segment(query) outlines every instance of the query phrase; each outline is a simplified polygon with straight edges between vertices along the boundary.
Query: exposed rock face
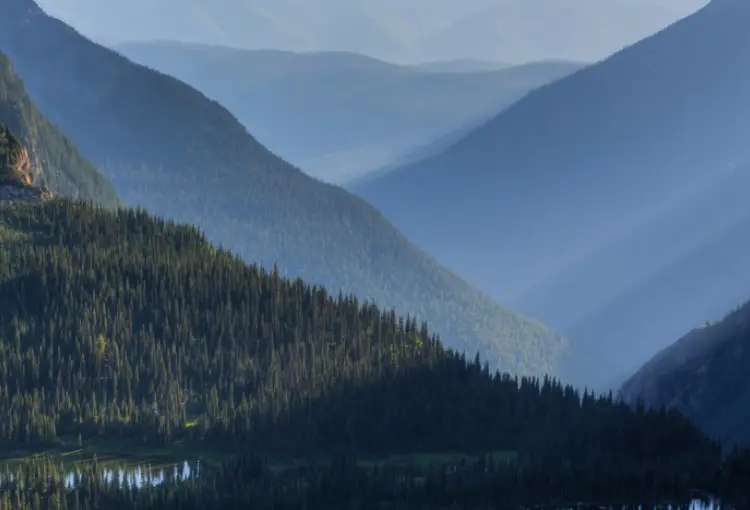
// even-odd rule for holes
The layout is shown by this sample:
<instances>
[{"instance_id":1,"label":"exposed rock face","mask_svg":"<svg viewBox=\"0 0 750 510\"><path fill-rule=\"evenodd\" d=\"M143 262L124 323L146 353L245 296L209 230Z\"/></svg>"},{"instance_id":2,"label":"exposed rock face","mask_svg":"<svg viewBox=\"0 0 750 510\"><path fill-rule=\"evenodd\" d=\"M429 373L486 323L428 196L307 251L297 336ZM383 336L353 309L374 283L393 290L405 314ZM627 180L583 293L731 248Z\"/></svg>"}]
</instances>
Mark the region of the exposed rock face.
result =
<instances>
[{"instance_id":1,"label":"exposed rock face","mask_svg":"<svg viewBox=\"0 0 750 510\"><path fill-rule=\"evenodd\" d=\"M0 200L24 199L41 200L51 198L53 193L44 184L37 186L37 173L34 169L28 151L5 125L0 125Z\"/></svg>"}]
</instances>

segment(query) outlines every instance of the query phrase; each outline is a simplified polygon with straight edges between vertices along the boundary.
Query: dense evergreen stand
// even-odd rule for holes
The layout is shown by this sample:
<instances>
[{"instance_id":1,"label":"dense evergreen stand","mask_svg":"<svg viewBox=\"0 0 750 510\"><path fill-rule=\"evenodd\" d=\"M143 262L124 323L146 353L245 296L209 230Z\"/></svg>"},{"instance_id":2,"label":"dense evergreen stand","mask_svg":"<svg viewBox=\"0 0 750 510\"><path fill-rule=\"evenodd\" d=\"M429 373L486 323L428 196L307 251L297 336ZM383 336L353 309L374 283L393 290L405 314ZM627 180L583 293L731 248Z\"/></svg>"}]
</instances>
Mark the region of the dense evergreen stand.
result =
<instances>
[{"instance_id":1,"label":"dense evergreen stand","mask_svg":"<svg viewBox=\"0 0 750 510\"><path fill-rule=\"evenodd\" d=\"M44 204L0 204L0 417L0 439L6 449L47 447L70 435L165 447L179 442L242 454L194 479L150 489L121 489L99 479L96 465L85 467L75 491L61 491L62 470L48 462L34 465L7 485L1 501L15 508L229 509L234 508L484 508L582 500L644 502L687 501L696 487L737 501L746 496L750 459L740 451L723 464L719 447L679 413L631 408L612 399L578 392L551 379L516 378L490 372L486 366L444 348L427 327L348 296L330 297L324 289L281 278L210 246L197 230L156 219L136 210L109 211L69 200L53 200ZM358 462L369 455L462 452L480 460L410 468ZM269 458L313 458L298 468L270 469Z\"/></svg>"}]
</instances>

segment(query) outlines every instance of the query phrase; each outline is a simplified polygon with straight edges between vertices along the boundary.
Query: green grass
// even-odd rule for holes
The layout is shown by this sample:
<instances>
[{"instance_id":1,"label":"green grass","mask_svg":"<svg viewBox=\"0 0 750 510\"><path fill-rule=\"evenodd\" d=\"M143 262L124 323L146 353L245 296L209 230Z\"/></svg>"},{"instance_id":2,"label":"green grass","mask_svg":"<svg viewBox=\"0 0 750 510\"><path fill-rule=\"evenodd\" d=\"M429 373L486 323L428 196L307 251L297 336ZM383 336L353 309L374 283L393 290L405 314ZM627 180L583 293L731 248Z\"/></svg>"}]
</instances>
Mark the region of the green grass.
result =
<instances>
[{"instance_id":1,"label":"green grass","mask_svg":"<svg viewBox=\"0 0 750 510\"><path fill-rule=\"evenodd\" d=\"M0 452L0 468L13 467L44 458L49 458L56 463L71 468L80 464L92 461L95 455L100 466L111 468L133 468L146 464L155 469L170 467L185 461L194 461L198 460L207 465L216 465L229 456L213 450L203 449L180 442L164 447L145 446L131 441L112 439L95 438L83 441L79 447L76 437L61 437L58 446L52 446L45 449L16 450Z\"/></svg>"},{"instance_id":2,"label":"green grass","mask_svg":"<svg viewBox=\"0 0 750 510\"><path fill-rule=\"evenodd\" d=\"M125 470L147 465L156 470L173 467L186 461L200 461L202 465L210 467L218 465L233 454L202 448L183 442L177 442L165 447L145 446L132 441L117 439L94 438L82 441L79 447L77 437L59 437L58 445L42 449L26 450L22 449L0 452L0 470L7 468L13 469L18 466L48 458L55 463L71 470L78 465L90 462L96 457L98 464L104 468ZM419 471L426 471L431 467L460 465L463 460L468 464L475 462L481 455L456 452L443 452L439 453L421 453L399 454L384 456L363 456L356 461L361 467L369 468L389 466L394 467L413 468ZM271 470L278 473L304 465L311 461L324 465L332 462L330 457L322 456L312 459L299 458L291 459L272 459L269 464ZM497 463L511 462L516 456L515 452L499 451L487 453Z\"/></svg>"},{"instance_id":3,"label":"green grass","mask_svg":"<svg viewBox=\"0 0 750 510\"><path fill-rule=\"evenodd\" d=\"M0 245L5 244L16 243L28 240L28 235L13 228L3 223L2 219L0 217Z\"/></svg>"}]
</instances>

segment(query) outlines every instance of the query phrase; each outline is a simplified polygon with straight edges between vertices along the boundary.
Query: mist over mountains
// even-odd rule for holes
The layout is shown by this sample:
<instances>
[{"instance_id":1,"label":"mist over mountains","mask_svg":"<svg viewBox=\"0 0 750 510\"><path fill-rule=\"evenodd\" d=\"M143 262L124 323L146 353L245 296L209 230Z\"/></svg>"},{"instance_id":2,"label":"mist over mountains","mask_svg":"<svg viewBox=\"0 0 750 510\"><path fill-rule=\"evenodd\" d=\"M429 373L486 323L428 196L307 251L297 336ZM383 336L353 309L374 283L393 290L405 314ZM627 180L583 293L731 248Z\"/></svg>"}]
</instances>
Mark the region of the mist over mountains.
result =
<instances>
[{"instance_id":1,"label":"mist over mountains","mask_svg":"<svg viewBox=\"0 0 750 510\"><path fill-rule=\"evenodd\" d=\"M633 241L620 245L626 271L610 256L597 253L635 228L644 228L666 209L675 206L715 178L750 159L747 141L750 134L750 62L744 49L750 47L750 4L732 0L718 0L683 20L605 60L534 91L439 154L392 171L353 189L376 206L415 242L490 295L563 328L585 319L585 315L638 282L621 276L645 279L665 261L657 244L645 256L632 256ZM615 366L593 364L597 377L577 367L571 371L579 384L603 384L615 372L631 369L667 341L654 330L641 340L646 350L632 349L625 337L613 343L595 341L603 333L592 327L594 336L581 343L581 351L570 359L588 355L585 345L607 350ZM582 271L552 295L547 283L565 276L577 263ZM661 303L664 308L680 314L681 301ZM695 324L695 317L682 315L684 332ZM414 193L417 189L431 200L419 201ZM616 333L618 324L598 322Z\"/></svg>"},{"instance_id":2,"label":"mist over mountains","mask_svg":"<svg viewBox=\"0 0 750 510\"><path fill-rule=\"evenodd\" d=\"M164 41L132 43L115 46L116 50L134 61L173 76L193 86L226 107L268 148L313 176L335 183L345 183L391 163L418 147L465 126L474 125L507 107L533 89L580 69L584 64L564 61L545 61L493 70L466 71L438 71L428 68L400 66L359 54L340 52L297 53L272 50L250 50ZM443 62L449 68L457 63Z\"/></svg>"},{"instance_id":3,"label":"mist over mountains","mask_svg":"<svg viewBox=\"0 0 750 510\"><path fill-rule=\"evenodd\" d=\"M750 387L746 377L750 361L750 305L746 302L741 306L732 308L719 320L708 320L656 354L625 382L619 392L621 397L630 404L641 404L652 408L665 407L677 410L687 415L713 436L732 446L747 444L750 439L750 433L747 424L750 419L750 407L746 404L750 398ZM746 222L744 230L750 225Z\"/></svg>"},{"instance_id":4,"label":"mist over mountains","mask_svg":"<svg viewBox=\"0 0 750 510\"><path fill-rule=\"evenodd\" d=\"M141 40L174 40L255 49L272 49L302 51L352 51L400 63L410 63L467 58L516 63L547 59L594 61L655 32L705 4L705 0L566 0L466 0L462 2L412 0L357 3L340 0L327 0L313 3L296 0L216 0L166 0L159 2L101 2L94 0L42 0L41 6L97 41L110 44Z\"/></svg>"}]
</instances>

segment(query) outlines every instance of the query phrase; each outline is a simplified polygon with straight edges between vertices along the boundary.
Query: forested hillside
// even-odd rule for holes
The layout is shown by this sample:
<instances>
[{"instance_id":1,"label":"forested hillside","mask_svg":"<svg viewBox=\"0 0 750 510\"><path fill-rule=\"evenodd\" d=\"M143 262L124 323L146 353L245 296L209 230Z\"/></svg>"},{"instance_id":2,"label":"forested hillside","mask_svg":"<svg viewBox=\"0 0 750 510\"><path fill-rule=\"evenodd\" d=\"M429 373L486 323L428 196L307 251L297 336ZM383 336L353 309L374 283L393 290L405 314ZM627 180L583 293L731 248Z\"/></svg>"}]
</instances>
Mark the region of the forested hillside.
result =
<instances>
[{"instance_id":1,"label":"forested hillside","mask_svg":"<svg viewBox=\"0 0 750 510\"><path fill-rule=\"evenodd\" d=\"M114 205L118 203L115 192L111 185L91 163L79 153L74 144L41 114L29 98L9 59L0 51L0 124L9 130L12 136L20 138L22 149L26 149L28 160L25 171L30 172L39 182L43 181L57 193L93 200L103 204Z\"/></svg>"},{"instance_id":2,"label":"forested hillside","mask_svg":"<svg viewBox=\"0 0 750 510\"><path fill-rule=\"evenodd\" d=\"M245 260L271 267L277 262L282 274L304 277L308 282L325 284L334 291L342 290L426 319L450 346L466 350L471 356L478 351L494 365L521 373L539 373L551 370L564 347L563 338L542 324L502 308L455 276L413 245L372 207L338 187L321 184L280 159L255 140L226 109L179 81L133 63L114 52L90 42L65 24L47 16L30 0L12 0L0 3L0 48L12 55L33 99L107 175L126 204L143 206L154 214L198 226L213 241L241 255Z\"/></svg>"},{"instance_id":3,"label":"forested hillside","mask_svg":"<svg viewBox=\"0 0 750 510\"><path fill-rule=\"evenodd\" d=\"M475 508L478 501L502 506L553 501L607 500L686 501L695 487L713 488L719 479L720 450L679 413L631 408L608 397L595 398L549 379L520 379L493 372L444 348L427 327L347 296L331 297L324 289L249 266L224 251L214 249L195 229L152 218L144 212L124 209L113 212L70 200L54 200L35 205L0 203L0 218L5 226L0 238L0 408L0 442L6 450L47 449L71 436L85 442L97 437L138 447L187 445L246 455L184 483L177 496L171 483L155 490L115 489L97 480L102 468L82 466L71 493L61 493L57 466L36 464L19 474L46 500L58 500L52 508L80 509L86 503L130 509L136 499L145 507L220 508L219 498L229 497L224 508L241 508L246 501L287 501L283 508L320 508L326 502L341 505L353 501L407 502L418 508L452 501L462 508ZM445 455L473 455L475 461L450 463L419 466L364 464L359 459L400 454ZM261 459L309 459L299 464L273 468ZM9 499L17 486L10 484L2 496Z\"/></svg>"},{"instance_id":4,"label":"forested hillside","mask_svg":"<svg viewBox=\"0 0 750 510\"><path fill-rule=\"evenodd\" d=\"M623 385L620 393L626 401L633 403L640 401L649 406L666 406L679 410L692 418L710 434L727 442L745 444L750 442L750 431L747 425L750 421L750 386L747 376L750 365L750 302L728 313L721 321L708 321L657 354Z\"/></svg>"},{"instance_id":5,"label":"forested hillside","mask_svg":"<svg viewBox=\"0 0 750 510\"><path fill-rule=\"evenodd\" d=\"M212 248L195 229L157 220L142 212L127 210L111 213L81 203L59 200L36 205L3 204L4 241L2 279L4 357L1 387L9 387L5 406L22 405L21 393L46 390L28 406L28 421L5 423L5 440L31 442L54 437L55 427L71 430L87 422L114 428L126 426L168 439L181 434L224 442L231 427L267 434L265 446L326 451L335 445L390 450L435 447L449 431L456 448L510 449L537 440L553 420L557 434L578 434L585 409L570 389L547 382L540 394L538 384L527 380L519 393L513 378L494 378L478 364L469 367L459 358L447 353L425 326L344 295L334 299L324 290L246 265L226 252ZM423 424L396 433L395 424L402 413L399 402L407 404ZM290 443L284 424L293 425L299 418L309 422L303 430ZM344 400L347 405L326 410L327 399ZM373 419L383 427L370 429L364 445L359 430L373 426ZM185 422L192 413L200 426L185 430ZM628 413L627 408L605 403L615 413ZM490 428L476 429L485 419L495 424ZM264 427L281 416L287 417L272 427ZM149 411L154 405L160 410L158 419ZM97 405L85 403L96 394ZM544 408L547 420L537 419Z\"/></svg>"}]
</instances>

